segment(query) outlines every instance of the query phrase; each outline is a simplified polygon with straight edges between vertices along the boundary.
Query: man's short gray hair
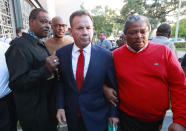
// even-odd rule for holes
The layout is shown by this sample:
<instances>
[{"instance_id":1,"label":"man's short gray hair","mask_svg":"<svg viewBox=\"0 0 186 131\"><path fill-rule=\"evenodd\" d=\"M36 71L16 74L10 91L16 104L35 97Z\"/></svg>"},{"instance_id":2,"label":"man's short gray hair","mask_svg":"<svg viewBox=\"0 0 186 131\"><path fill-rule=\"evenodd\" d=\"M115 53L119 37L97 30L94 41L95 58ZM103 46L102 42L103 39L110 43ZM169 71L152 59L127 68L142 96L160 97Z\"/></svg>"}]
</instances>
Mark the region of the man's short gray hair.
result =
<instances>
[{"instance_id":1,"label":"man's short gray hair","mask_svg":"<svg viewBox=\"0 0 186 131\"><path fill-rule=\"evenodd\" d=\"M130 16L126 21L124 25L124 31L123 31L125 35L127 31L129 26L131 23L139 21L144 21L147 25L150 32L151 30L151 26L149 21L148 18L142 15L132 15L134 16Z\"/></svg>"}]
</instances>

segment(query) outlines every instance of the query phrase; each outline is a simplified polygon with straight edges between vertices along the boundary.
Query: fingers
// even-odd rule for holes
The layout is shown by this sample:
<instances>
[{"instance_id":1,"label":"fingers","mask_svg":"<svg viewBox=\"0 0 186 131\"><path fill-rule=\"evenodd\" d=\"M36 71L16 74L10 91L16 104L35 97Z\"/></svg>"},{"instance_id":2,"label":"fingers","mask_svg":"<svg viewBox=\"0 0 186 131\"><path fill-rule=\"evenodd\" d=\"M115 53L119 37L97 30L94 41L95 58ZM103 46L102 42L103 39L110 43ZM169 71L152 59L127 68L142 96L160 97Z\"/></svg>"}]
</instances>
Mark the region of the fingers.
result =
<instances>
[{"instance_id":1,"label":"fingers","mask_svg":"<svg viewBox=\"0 0 186 131\"><path fill-rule=\"evenodd\" d=\"M109 119L109 123L112 129L113 127L112 128L113 125L116 126L117 129L117 123L119 122L119 118L115 117L110 117Z\"/></svg>"},{"instance_id":2,"label":"fingers","mask_svg":"<svg viewBox=\"0 0 186 131\"><path fill-rule=\"evenodd\" d=\"M59 123L62 125L66 124L66 118L64 109L58 109L56 117Z\"/></svg>"},{"instance_id":3,"label":"fingers","mask_svg":"<svg viewBox=\"0 0 186 131\"><path fill-rule=\"evenodd\" d=\"M113 101L111 98L110 102L112 105L116 107L118 105L114 102L116 101Z\"/></svg>"},{"instance_id":4,"label":"fingers","mask_svg":"<svg viewBox=\"0 0 186 131\"><path fill-rule=\"evenodd\" d=\"M112 123L113 125L112 121L111 117L110 119L109 117L109 122L111 129L112 127Z\"/></svg>"},{"instance_id":5,"label":"fingers","mask_svg":"<svg viewBox=\"0 0 186 131\"><path fill-rule=\"evenodd\" d=\"M57 56L53 55L52 55L46 58L46 67L52 72L56 71L57 69L58 64L59 66L59 60Z\"/></svg>"},{"instance_id":6,"label":"fingers","mask_svg":"<svg viewBox=\"0 0 186 131\"><path fill-rule=\"evenodd\" d=\"M62 114L62 121L64 125L66 122L66 118L65 114L66 113Z\"/></svg>"},{"instance_id":7,"label":"fingers","mask_svg":"<svg viewBox=\"0 0 186 131\"><path fill-rule=\"evenodd\" d=\"M52 54L52 55L56 56L56 52L55 50Z\"/></svg>"},{"instance_id":8,"label":"fingers","mask_svg":"<svg viewBox=\"0 0 186 131\"><path fill-rule=\"evenodd\" d=\"M63 123L60 115L58 113L57 116L56 116L58 121L62 126L63 124Z\"/></svg>"},{"instance_id":9,"label":"fingers","mask_svg":"<svg viewBox=\"0 0 186 131\"><path fill-rule=\"evenodd\" d=\"M112 90L112 95L110 99L110 101L116 108L118 100L117 94L115 90Z\"/></svg>"},{"instance_id":10,"label":"fingers","mask_svg":"<svg viewBox=\"0 0 186 131\"><path fill-rule=\"evenodd\" d=\"M118 98L116 93L113 89L113 93L111 94L113 94L111 98L113 101L118 102Z\"/></svg>"}]
</instances>

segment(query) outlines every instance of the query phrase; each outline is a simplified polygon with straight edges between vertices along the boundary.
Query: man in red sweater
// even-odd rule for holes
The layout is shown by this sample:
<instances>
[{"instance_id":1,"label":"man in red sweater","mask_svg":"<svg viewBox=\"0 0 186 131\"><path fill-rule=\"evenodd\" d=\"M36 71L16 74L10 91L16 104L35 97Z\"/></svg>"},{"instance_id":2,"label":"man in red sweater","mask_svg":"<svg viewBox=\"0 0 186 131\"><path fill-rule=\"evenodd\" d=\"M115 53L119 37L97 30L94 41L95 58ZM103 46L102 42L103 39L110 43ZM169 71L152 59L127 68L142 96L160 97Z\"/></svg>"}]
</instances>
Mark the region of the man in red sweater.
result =
<instances>
[{"instance_id":1,"label":"man in red sweater","mask_svg":"<svg viewBox=\"0 0 186 131\"><path fill-rule=\"evenodd\" d=\"M147 18L143 16L139 15L135 15L128 18L125 24L124 29L124 33L126 37L127 44L117 49L113 53L114 61L119 91L120 103L120 125L122 131L157 131L161 129L161 125L166 111L170 106L170 100L172 105L173 117L173 123L169 126L169 131L186 131L186 83L184 73L179 63L176 58L168 47L156 43L148 42L148 40L150 29L150 24ZM105 91L105 95L106 94L109 93Z\"/></svg>"}]
</instances>

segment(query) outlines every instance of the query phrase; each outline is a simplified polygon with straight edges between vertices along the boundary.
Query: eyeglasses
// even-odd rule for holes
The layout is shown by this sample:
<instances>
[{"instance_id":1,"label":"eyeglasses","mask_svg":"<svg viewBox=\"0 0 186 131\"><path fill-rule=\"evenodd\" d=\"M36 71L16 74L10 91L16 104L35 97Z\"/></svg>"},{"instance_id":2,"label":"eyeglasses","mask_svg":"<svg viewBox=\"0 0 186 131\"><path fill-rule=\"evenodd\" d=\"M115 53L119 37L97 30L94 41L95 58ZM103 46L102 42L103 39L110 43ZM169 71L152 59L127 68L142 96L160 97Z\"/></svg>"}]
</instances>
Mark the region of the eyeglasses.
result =
<instances>
[{"instance_id":1,"label":"eyeglasses","mask_svg":"<svg viewBox=\"0 0 186 131\"><path fill-rule=\"evenodd\" d=\"M67 25L65 24L57 24L53 25L55 28L67 28Z\"/></svg>"}]
</instances>

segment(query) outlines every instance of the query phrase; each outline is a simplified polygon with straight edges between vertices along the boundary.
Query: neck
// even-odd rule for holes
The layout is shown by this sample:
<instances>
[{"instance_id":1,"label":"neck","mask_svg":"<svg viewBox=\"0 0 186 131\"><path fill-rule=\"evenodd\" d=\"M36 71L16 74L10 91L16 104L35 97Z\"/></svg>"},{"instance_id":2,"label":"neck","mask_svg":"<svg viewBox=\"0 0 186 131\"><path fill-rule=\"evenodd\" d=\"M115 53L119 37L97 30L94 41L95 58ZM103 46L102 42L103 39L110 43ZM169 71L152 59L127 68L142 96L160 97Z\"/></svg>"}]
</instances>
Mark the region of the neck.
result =
<instances>
[{"instance_id":1,"label":"neck","mask_svg":"<svg viewBox=\"0 0 186 131\"><path fill-rule=\"evenodd\" d=\"M53 37L54 41L63 41L63 37L54 37L56 36Z\"/></svg>"}]
</instances>

